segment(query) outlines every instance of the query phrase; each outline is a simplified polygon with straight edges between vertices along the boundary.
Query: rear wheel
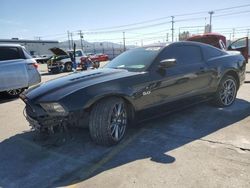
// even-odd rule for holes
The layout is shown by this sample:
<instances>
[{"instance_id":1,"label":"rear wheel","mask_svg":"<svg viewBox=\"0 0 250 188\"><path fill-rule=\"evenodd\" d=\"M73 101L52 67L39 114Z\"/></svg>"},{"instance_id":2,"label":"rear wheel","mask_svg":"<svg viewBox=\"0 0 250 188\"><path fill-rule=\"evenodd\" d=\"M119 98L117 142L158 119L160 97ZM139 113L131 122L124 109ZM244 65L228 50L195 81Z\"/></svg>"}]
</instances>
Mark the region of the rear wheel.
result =
<instances>
[{"instance_id":1,"label":"rear wheel","mask_svg":"<svg viewBox=\"0 0 250 188\"><path fill-rule=\"evenodd\" d=\"M122 140L125 134L126 129L128 120L127 109L126 104L123 99L113 97L115 98L108 98L101 101L96 104L92 109L90 115L89 127L91 138L92 136L93 141L97 143L97 144L104 145L108 146L116 144Z\"/></svg>"},{"instance_id":2,"label":"rear wheel","mask_svg":"<svg viewBox=\"0 0 250 188\"><path fill-rule=\"evenodd\" d=\"M20 89L16 89L5 91L5 94L10 98L15 98L19 97L19 96L24 90L24 88L18 88Z\"/></svg>"},{"instance_id":3,"label":"rear wheel","mask_svg":"<svg viewBox=\"0 0 250 188\"><path fill-rule=\"evenodd\" d=\"M215 96L214 101L217 106L221 107L225 107L229 106L233 104L236 98L238 85L237 84L236 80L233 76L227 75L223 77L220 83L216 93L215 92Z\"/></svg>"}]
</instances>

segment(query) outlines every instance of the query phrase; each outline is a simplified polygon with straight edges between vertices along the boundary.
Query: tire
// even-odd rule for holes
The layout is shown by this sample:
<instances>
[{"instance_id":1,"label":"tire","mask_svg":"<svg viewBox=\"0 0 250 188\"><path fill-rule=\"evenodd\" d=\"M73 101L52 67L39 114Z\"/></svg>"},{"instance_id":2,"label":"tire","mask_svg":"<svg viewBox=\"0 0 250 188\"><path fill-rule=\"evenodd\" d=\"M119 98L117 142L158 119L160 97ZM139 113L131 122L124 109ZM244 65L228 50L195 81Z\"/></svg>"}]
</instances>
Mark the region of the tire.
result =
<instances>
[{"instance_id":1,"label":"tire","mask_svg":"<svg viewBox=\"0 0 250 188\"><path fill-rule=\"evenodd\" d=\"M59 68L52 68L50 72L53 74L59 74L60 72Z\"/></svg>"},{"instance_id":2,"label":"tire","mask_svg":"<svg viewBox=\"0 0 250 188\"><path fill-rule=\"evenodd\" d=\"M19 96L24 90L24 88L19 88L21 89L17 89L9 90L4 92L7 97L11 98L15 98L19 97Z\"/></svg>"},{"instance_id":3,"label":"tire","mask_svg":"<svg viewBox=\"0 0 250 188\"><path fill-rule=\"evenodd\" d=\"M114 97L110 98L108 98L101 101L94 105L90 113L89 128L91 137L94 142L100 145L109 146L114 145L120 142L124 137L127 126L128 121L128 117L127 108L125 103L123 99Z\"/></svg>"},{"instance_id":4,"label":"tire","mask_svg":"<svg viewBox=\"0 0 250 188\"><path fill-rule=\"evenodd\" d=\"M233 76L227 75L225 75L220 82L220 83L215 94L214 100L214 104L219 107L226 107L231 106L234 102L236 98L238 86L238 84L236 80Z\"/></svg>"},{"instance_id":5,"label":"tire","mask_svg":"<svg viewBox=\"0 0 250 188\"><path fill-rule=\"evenodd\" d=\"M64 72L71 72L73 67L72 64L73 63L66 63L64 68Z\"/></svg>"},{"instance_id":6,"label":"tire","mask_svg":"<svg viewBox=\"0 0 250 188\"><path fill-rule=\"evenodd\" d=\"M100 62L96 61L95 63L94 61L94 68L98 69L100 66Z\"/></svg>"}]
</instances>

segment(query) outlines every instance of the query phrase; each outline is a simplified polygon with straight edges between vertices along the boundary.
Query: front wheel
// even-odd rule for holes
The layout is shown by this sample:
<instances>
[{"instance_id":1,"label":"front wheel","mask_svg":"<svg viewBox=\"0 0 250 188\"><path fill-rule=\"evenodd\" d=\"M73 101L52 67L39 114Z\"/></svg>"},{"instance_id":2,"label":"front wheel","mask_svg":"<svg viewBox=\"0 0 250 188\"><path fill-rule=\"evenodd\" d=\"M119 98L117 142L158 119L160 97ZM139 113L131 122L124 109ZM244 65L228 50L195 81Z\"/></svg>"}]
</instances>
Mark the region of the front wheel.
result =
<instances>
[{"instance_id":1,"label":"front wheel","mask_svg":"<svg viewBox=\"0 0 250 188\"><path fill-rule=\"evenodd\" d=\"M236 81L234 77L229 75L225 75L227 76L223 77L219 85L216 94L215 92L215 96L214 101L217 106L221 107L225 107L229 106L233 104L236 98L238 86Z\"/></svg>"},{"instance_id":2,"label":"front wheel","mask_svg":"<svg viewBox=\"0 0 250 188\"><path fill-rule=\"evenodd\" d=\"M64 72L71 72L73 67L72 68L72 63L66 63L64 68Z\"/></svg>"},{"instance_id":3,"label":"front wheel","mask_svg":"<svg viewBox=\"0 0 250 188\"><path fill-rule=\"evenodd\" d=\"M89 126L90 134L94 142L98 144L108 146L116 144L122 140L125 134L126 129L128 120L127 110L126 105L123 99L113 97L115 98L108 98L103 100L99 102L95 105L94 106L91 111L90 116Z\"/></svg>"}]
</instances>

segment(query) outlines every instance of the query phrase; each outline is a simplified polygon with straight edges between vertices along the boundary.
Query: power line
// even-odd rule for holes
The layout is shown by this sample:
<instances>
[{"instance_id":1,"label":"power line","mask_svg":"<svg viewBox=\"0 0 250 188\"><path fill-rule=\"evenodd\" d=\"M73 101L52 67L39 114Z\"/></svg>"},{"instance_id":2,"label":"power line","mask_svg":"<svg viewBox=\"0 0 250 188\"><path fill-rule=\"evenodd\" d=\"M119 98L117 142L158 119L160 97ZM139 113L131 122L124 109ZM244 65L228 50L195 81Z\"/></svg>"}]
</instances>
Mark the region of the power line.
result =
<instances>
[{"instance_id":1,"label":"power line","mask_svg":"<svg viewBox=\"0 0 250 188\"><path fill-rule=\"evenodd\" d=\"M84 32L84 34L91 35L102 34L119 33L126 32L126 35L130 31L138 30L146 28L161 26L164 26L172 23L172 27L173 26L173 19L172 20L166 20L172 18L171 16L164 16L166 17L157 18L145 21L133 23L133 24L122 25L118 26L101 28L97 28L97 29ZM219 9L215 9L212 11L216 11L216 15L212 17L220 18L218 17L230 16L238 14L245 14L250 12L249 10L233 12L229 13L225 11L227 11L241 8L245 8L250 6L250 4L249 4L237 6L232 7L228 7ZM181 22L191 21L200 20L205 18L205 16L203 17L194 17L174 20L174 23ZM203 14L207 14L207 11L202 11L198 12L189 13L181 14L177 14L172 17L176 17L189 16ZM54 36L66 36L64 37L60 37L61 38L67 38L67 34L65 33L60 33L58 34L57 34L41 36L42 38L46 38ZM137 37L154 34L155 33L159 33L160 35L160 32L154 32L152 33L142 34L139 36L135 36ZM113 38L111 39L103 39L106 40L123 40L120 38ZM165 33L166 33L166 29L165 29L161 31ZM174 27L171 28L174 34ZM72 33L71 38L73 38L74 33ZM157 23L153 23L158 21L162 22ZM221 14L217 14L217 12L221 12ZM74 31L75 33L80 31L78 30L79 31ZM59 37L55 37L55 38L59 38ZM146 24L149 23L151 24ZM173 36L172 39L173 41Z\"/></svg>"},{"instance_id":2,"label":"power line","mask_svg":"<svg viewBox=\"0 0 250 188\"><path fill-rule=\"evenodd\" d=\"M141 25L143 24L150 23L171 18L171 16L164 16L166 17L162 17L149 20L135 23L117 26L110 27L98 28L84 32L86 34L100 34L111 33L129 31L142 29L150 27L159 26L166 25L164 24L173 23L170 21L166 21L158 23L145 25L136 27L130 27L133 26ZM214 9L215 12L225 11L230 10L236 9L249 7L250 5L250 4L246 4L244 5L236 6L223 8L219 9ZM198 11L200 12L187 13L181 14L177 14L173 16L175 17L189 16L193 15L204 14L208 12L206 11ZM191 18L175 20L175 22L181 22L199 20L204 19L204 17L194 17L196 18ZM250 11L243 11L245 12L229 13L213 16L216 17L220 17L238 14L247 13ZM66 34L64 33L59 33L61 34L57 34L41 36L42 38L46 38L54 36L66 36ZM106 30L108 29L115 29L113 30ZM124 28L124 27L128 27L129 28ZM119 29L119 28L123 28L124 29ZM76 32L78 31L73 31Z\"/></svg>"},{"instance_id":3,"label":"power line","mask_svg":"<svg viewBox=\"0 0 250 188\"><path fill-rule=\"evenodd\" d=\"M150 20L139 22L134 23L130 24L122 25L119 26L107 27L102 28L90 29L96 31L111 29L116 28L130 27L129 26L139 25L152 22L158 21L166 19L171 18L170 16L165 16L167 17L163 17Z\"/></svg>"},{"instance_id":4,"label":"power line","mask_svg":"<svg viewBox=\"0 0 250 188\"><path fill-rule=\"evenodd\" d=\"M140 22L133 23L124 25L109 27L100 28L90 29L89 32L99 31L113 29L127 27L138 25L141 25L147 23L158 21L166 19L170 19L172 17L170 16L164 16L166 17L162 17L149 20ZM215 9L213 10L217 12L222 11L235 9L249 7L250 5L250 4L246 4L244 5L236 6L223 8L219 9ZM180 14L172 15L175 17L190 16L192 15L203 14L207 13L207 11L201 11L197 12L189 13Z\"/></svg>"},{"instance_id":5,"label":"power line","mask_svg":"<svg viewBox=\"0 0 250 188\"><path fill-rule=\"evenodd\" d=\"M248 11L244 11L229 13L224 14L213 16L215 17L218 18L216 17L230 16L238 14L241 14L250 13L250 10L246 10Z\"/></svg>"},{"instance_id":6,"label":"power line","mask_svg":"<svg viewBox=\"0 0 250 188\"><path fill-rule=\"evenodd\" d=\"M230 16L238 14L242 14L249 13L250 11L248 10L246 11L235 12L223 14L212 16L217 18L218 17ZM205 18L203 17L194 17L190 18L177 20L174 22L183 22L187 21L200 20Z\"/></svg>"},{"instance_id":7,"label":"power line","mask_svg":"<svg viewBox=\"0 0 250 188\"><path fill-rule=\"evenodd\" d=\"M103 31L99 31L101 32L97 31L97 32L93 31L89 32L91 31L87 32L89 31L84 32L87 34L100 34L111 33L115 33L127 31L137 30L151 27L160 26L165 25L171 23L170 21L168 22L163 22L155 24L148 25L137 27L130 28L124 29L115 30Z\"/></svg>"},{"instance_id":8,"label":"power line","mask_svg":"<svg viewBox=\"0 0 250 188\"><path fill-rule=\"evenodd\" d=\"M230 7L218 9L214 9L214 11L221 11L234 9L241 8L249 7L250 5L250 4L244 4L246 5L242 5Z\"/></svg>"}]
</instances>

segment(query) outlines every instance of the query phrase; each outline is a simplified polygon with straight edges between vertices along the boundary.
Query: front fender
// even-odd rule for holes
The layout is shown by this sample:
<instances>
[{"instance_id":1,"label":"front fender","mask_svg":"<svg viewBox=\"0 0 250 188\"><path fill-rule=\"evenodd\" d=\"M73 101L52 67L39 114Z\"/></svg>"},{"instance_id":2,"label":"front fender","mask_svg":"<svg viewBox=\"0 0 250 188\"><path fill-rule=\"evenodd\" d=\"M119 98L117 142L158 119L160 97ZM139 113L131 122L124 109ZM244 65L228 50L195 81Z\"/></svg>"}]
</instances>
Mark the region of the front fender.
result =
<instances>
[{"instance_id":1,"label":"front fender","mask_svg":"<svg viewBox=\"0 0 250 188\"><path fill-rule=\"evenodd\" d=\"M133 104L133 100L131 95L130 97L127 93L125 93L118 91L114 92L116 91L112 92L106 93L103 94L94 96L94 97L87 101L88 102L84 105L83 109L87 109L91 107L92 105L101 100L109 97L120 97L124 99L130 103L131 104Z\"/></svg>"},{"instance_id":2,"label":"front fender","mask_svg":"<svg viewBox=\"0 0 250 188\"><path fill-rule=\"evenodd\" d=\"M61 100L62 103L66 105L69 111L75 111L87 109L93 105L93 104L102 99L107 97L116 96L121 97L128 101L129 103L133 104L133 94L132 89L128 87L126 88L122 88L114 87L115 83L114 85L110 87L103 85L98 87L98 86L87 88L82 89L67 96L62 99Z\"/></svg>"}]
</instances>

